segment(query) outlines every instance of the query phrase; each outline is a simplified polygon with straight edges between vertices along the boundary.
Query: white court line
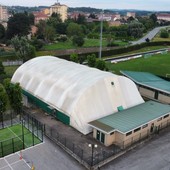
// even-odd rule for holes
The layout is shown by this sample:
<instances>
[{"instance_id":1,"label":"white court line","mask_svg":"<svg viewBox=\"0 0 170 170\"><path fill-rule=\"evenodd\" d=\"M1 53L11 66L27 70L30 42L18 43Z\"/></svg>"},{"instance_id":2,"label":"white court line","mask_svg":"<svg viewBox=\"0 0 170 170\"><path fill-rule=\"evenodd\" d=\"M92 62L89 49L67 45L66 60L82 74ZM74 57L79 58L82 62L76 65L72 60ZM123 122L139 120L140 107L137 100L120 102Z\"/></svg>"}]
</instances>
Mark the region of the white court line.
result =
<instances>
[{"instance_id":1,"label":"white court line","mask_svg":"<svg viewBox=\"0 0 170 170\"><path fill-rule=\"evenodd\" d=\"M31 169L31 166L27 163L23 157L22 158L22 159L29 168ZM20 155L17 151L17 153L20 158Z\"/></svg>"},{"instance_id":2,"label":"white court line","mask_svg":"<svg viewBox=\"0 0 170 170\"><path fill-rule=\"evenodd\" d=\"M23 142L23 141L18 135L17 137L17 133L16 135L9 127L7 127L13 134ZM28 148L29 146L24 143L24 146L25 144Z\"/></svg>"},{"instance_id":3,"label":"white court line","mask_svg":"<svg viewBox=\"0 0 170 170\"><path fill-rule=\"evenodd\" d=\"M9 165L13 165L23 160L19 160L17 161L12 163ZM0 170L4 168L9 167L8 165L5 166L0 168Z\"/></svg>"},{"instance_id":4,"label":"white court line","mask_svg":"<svg viewBox=\"0 0 170 170\"><path fill-rule=\"evenodd\" d=\"M4 159L10 168L13 170L13 169L6 159L4 157Z\"/></svg>"}]
</instances>

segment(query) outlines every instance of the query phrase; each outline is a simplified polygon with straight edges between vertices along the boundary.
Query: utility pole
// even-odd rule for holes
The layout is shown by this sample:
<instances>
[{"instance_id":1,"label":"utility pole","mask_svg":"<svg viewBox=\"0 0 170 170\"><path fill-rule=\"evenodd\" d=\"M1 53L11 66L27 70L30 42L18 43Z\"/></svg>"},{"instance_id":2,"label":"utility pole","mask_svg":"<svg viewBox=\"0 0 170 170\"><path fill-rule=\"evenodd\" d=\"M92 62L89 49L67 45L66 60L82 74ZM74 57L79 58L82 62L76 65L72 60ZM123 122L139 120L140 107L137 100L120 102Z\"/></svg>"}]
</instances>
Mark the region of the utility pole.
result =
<instances>
[{"instance_id":1,"label":"utility pole","mask_svg":"<svg viewBox=\"0 0 170 170\"><path fill-rule=\"evenodd\" d=\"M101 15L101 19L100 32L100 46L99 55L99 59L101 59L102 55L102 41L103 27L103 13L104 13L102 9Z\"/></svg>"}]
</instances>

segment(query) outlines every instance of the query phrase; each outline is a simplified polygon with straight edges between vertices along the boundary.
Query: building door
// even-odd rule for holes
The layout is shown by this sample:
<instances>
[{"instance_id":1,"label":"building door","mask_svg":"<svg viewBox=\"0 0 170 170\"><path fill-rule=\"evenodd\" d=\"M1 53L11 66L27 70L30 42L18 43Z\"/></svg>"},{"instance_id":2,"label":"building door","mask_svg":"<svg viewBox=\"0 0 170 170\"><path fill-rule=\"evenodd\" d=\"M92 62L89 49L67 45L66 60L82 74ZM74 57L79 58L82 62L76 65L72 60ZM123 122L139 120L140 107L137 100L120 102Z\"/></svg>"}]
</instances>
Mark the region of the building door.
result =
<instances>
[{"instance_id":1,"label":"building door","mask_svg":"<svg viewBox=\"0 0 170 170\"><path fill-rule=\"evenodd\" d=\"M97 134L96 139L100 141L100 131L97 130Z\"/></svg>"},{"instance_id":2,"label":"building door","mask_svg":"<svg viewBox=\"0 0 170 170\"><path fill-rule=\"evenodd\" d=\"M158 91L155 91L155 93L154 98L157 99L158 99Z\"/></svg>"},{"instance_id":3,"label":"building door","mask_svg":"<svg viewBox=\"0 0 170 170\"><path fill-rule=\"evenodd\" d=\"M101 133L101 142L104 143L105 139L105 134L103 133Z\"/></svg>"},{"instance_id":4,"label":"building door","mask_svg":"<svg viewBox=\"0 0 170 170\"><path fill-rule=\"evenodd\" d=\"M154 123L152 123L150 131L152 133L154 129Z\"/></svg>"},{"instance_id":5,"label":"building door","mask_svg":"<svg viewBox=\"0 0 170 170\"><path fill-rule=\"evenodd\" d=\"M105 134L97 130L96 139L101 142L104 143L105 141Z\"/></svg>"}]
</instances>

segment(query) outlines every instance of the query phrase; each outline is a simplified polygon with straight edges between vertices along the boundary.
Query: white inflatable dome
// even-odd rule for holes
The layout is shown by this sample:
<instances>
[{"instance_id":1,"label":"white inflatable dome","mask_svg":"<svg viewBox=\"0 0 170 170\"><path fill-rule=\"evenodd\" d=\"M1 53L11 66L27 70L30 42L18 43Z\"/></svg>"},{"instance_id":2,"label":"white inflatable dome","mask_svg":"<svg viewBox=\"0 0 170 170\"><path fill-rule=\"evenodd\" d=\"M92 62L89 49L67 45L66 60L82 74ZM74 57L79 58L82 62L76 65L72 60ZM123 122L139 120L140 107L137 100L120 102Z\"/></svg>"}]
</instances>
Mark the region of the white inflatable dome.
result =
<instances>
[{"instance_id":1,"label":"white inflatable dome","mask_svg":"<svg viewBox=\"0 0 170 170\"><path fill-rule=\"evenodd\" d=\"M88 123L89 122L113 113L118 111L118 107L121 106L125 109L139 104L144 102L137 89L136 85L129 79L125 77L116 75L109 72L105 72L94 68L90 68L87 66L78 64L54 57L50 56L45 56L32 59L22 65L17 69L12 78L13 83L19 82L22 88L26 91L35 96L49 105L55 108L70 117L70 125L75 128L82 133L85 134L89 133L92 130Z\"/></svg>"}]
</instances>

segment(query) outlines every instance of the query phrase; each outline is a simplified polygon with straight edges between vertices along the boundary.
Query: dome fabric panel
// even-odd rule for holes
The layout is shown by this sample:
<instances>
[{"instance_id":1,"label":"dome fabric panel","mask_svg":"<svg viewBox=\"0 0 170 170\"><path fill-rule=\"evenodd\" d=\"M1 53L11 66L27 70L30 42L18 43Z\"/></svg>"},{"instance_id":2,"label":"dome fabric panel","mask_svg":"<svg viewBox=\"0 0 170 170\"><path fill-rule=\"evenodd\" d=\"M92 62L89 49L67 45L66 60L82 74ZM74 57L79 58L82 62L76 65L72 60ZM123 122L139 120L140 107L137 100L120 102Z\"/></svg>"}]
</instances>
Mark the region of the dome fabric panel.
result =
<instances>
[{"instance_id":1,"label":"dome fabric panel","mask_svg":"<svg viewBox=\"0 0 170 170\"><path fill-rule=\"evenodd\" d=\"M135 84L131 80L127 78L122 76L118 76L109 72L100 71L100 70L83 65L50 56L44 56L32 59L28 61L19 67L14 74L11 81L14 83L19 82L22 88L43 101L49 105L61 111L70 117L70 125L72 126L82 133L85 134L89 133L92 130L88 124L88 122L92 121L110 114L117 112L117 107L121 106L125 109L136 105L144 102L137 89Z\"/></svg>"}]
</instances>

